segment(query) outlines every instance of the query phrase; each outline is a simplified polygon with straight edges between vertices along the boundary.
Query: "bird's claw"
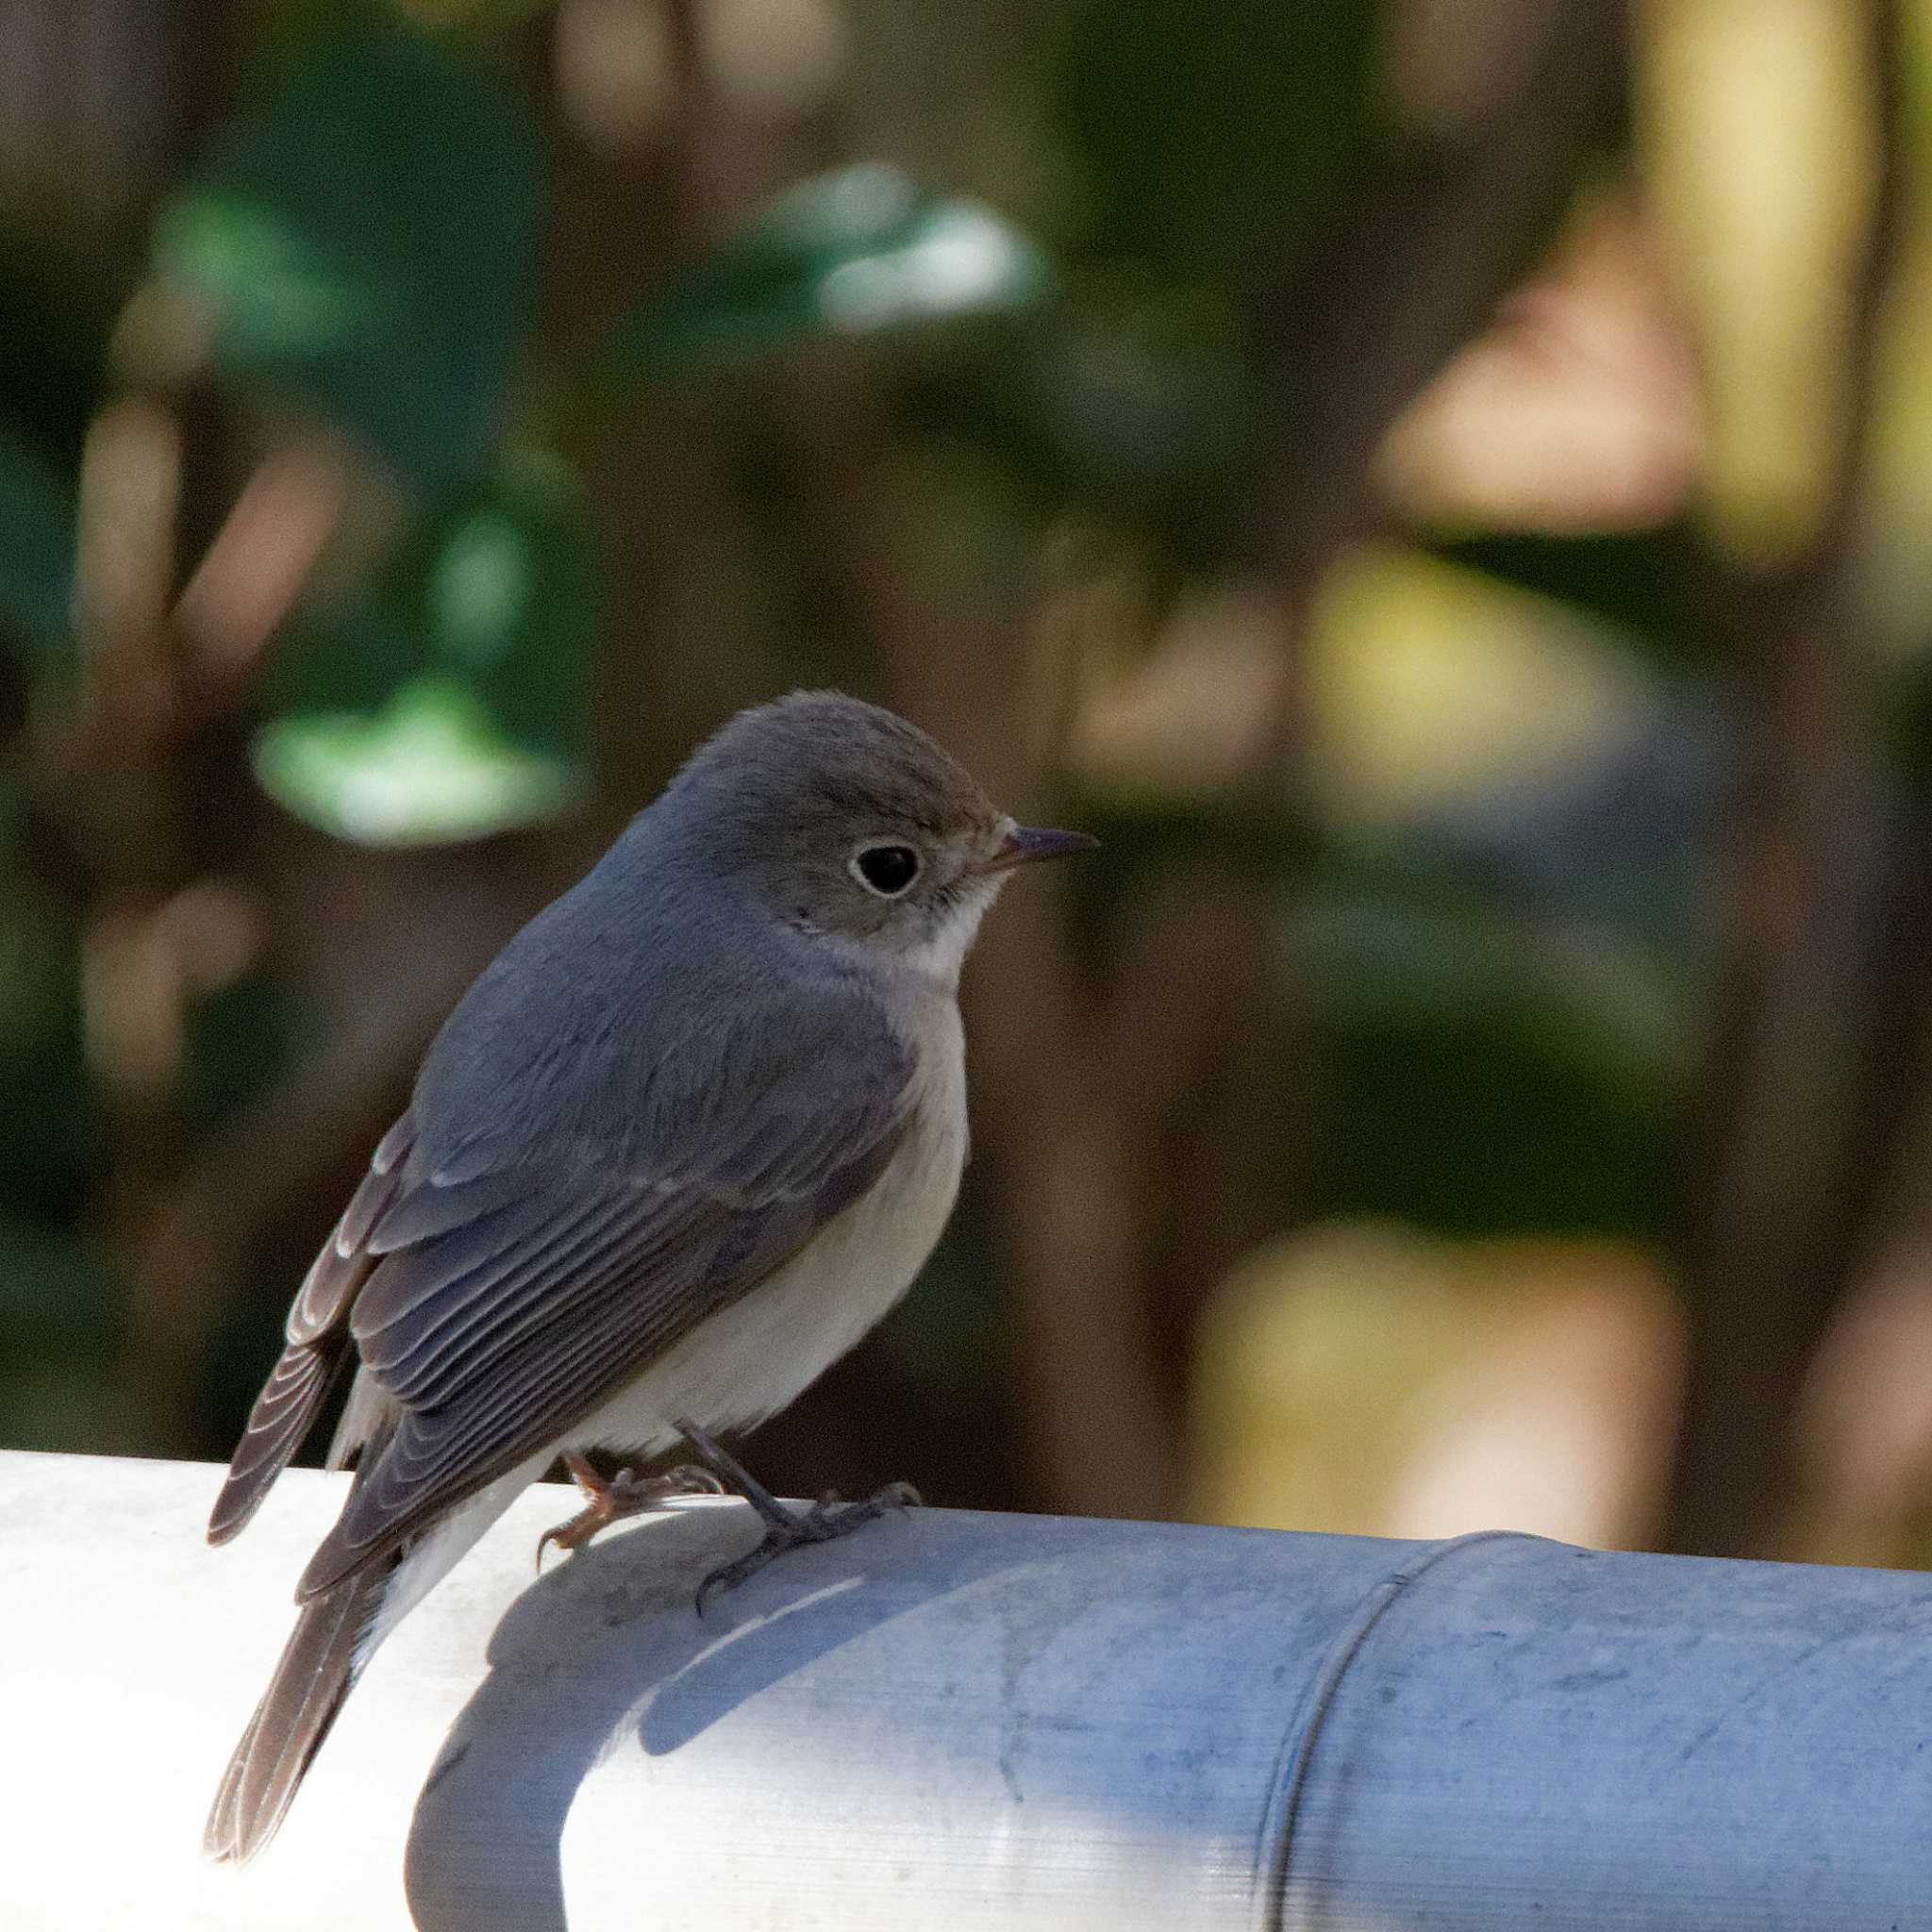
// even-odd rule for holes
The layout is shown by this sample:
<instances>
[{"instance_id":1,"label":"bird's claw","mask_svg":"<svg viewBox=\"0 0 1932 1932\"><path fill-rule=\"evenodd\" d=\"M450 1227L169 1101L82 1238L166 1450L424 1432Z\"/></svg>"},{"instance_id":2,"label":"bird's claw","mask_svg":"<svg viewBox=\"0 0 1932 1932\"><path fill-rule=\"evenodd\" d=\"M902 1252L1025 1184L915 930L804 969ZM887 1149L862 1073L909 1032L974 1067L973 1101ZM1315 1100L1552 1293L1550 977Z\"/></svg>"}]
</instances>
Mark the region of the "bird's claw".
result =
<instances>
[{"instance_id":1,"label":"bird's claw","mask_svg":"<svg viewBox=\"0 0 1932 1932\"><path fill-rule=\"evenodd\" d=\"M571 1453L563 1459L586 1499L586 1507L573 1517L544 1532L537 1546L536 1562L540 1574L545 1550L553 1543L567 1554L574 1554L612 1523L632 1515L646 1513L672 1498L688 1494L724 1494L724 1486L712 1472L694 1464L681 1464L659 1475L645 1477L627 1468L605 1480L580 1457Z\"/></svg>"}]
</instances>

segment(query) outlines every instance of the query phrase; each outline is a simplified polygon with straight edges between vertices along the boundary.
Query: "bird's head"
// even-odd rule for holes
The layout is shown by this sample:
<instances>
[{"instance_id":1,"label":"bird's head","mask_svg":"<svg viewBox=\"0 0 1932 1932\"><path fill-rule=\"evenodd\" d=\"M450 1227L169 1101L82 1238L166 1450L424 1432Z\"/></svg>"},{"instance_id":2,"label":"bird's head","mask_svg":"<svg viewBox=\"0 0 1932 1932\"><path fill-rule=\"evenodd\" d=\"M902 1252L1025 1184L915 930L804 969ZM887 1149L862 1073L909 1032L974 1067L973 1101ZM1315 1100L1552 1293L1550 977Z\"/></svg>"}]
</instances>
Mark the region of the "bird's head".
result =
<instances>
[{"instance_id":1,"label":"bird's head","mask_svg":"<svg viewBox=\"0 0 1932 1932\"><path fill-rule=\"evenodd\" d=\"M746 889L763 908L796 928L842 940L943 980L954 980L985 912L1017 866L1091 847L1086 835L1024 827L993 806L971 775L923 731L884 709L836 692L802 692L741 713L699 749L665 795L675 806L682 838L701 843L705 863Z\"/></svg>"}]
</instances>

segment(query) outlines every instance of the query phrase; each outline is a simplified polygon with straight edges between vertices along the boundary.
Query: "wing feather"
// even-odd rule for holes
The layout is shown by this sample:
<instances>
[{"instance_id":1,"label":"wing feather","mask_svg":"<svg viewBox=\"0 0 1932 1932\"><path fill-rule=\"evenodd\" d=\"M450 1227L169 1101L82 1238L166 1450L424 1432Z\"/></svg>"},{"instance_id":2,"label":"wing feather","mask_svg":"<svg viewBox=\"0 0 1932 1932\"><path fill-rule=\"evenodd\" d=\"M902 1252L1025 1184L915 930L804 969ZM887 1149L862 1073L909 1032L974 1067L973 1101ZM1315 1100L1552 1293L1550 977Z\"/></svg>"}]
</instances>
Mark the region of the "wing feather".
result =
<instances>
[{"instance_id":1,"label":"wing feather","mask_svg":"<svg viewBox=\"0 0 1932 1932\"><path fill-rule=\"evenodd\" d=\"M383 1138L366 1174L298 1291L285 1324L286 1341L292 1347L316 1341L341 1327L370 1267L368 1238L376 1222L397 1198L404 1183L399 1162L414 1139L414 1120L407 1111Z\"/></svg>"},{"instance_id":2,"label":"wing feather","mask_svg":"<svg viewBox=\"0 0 1932 1932\"><path fill-rule=\"evenodd\" d=\"M399 1164L414 1141L414 1122L407 1111L379 1142L370 1167L297 1291L285 1324L286 1345L254 1406L209 1518L208 1541L225 1543L247 1524L311 1428L346 1358L349 1310L373 1268L367 1242L375 1224L396 1199L402 1185Z\"/></svg>"},{"instance_id":3,"label":"wing feather","mask_svg":"<svg viewBox=\"0 0 1932 1932\"><path fill-rule=\"evenodd\" d=\"M349 1325L367 1374L400 1408L395 1431L378 1457L364 1460L344 1512L301 1579L305 1598L388 1555L438 1514L563 1434L693 1326L774 1271L884 1171L906 1128L910 1102L911 1058L881 1011L869 1006L841 1013L837 1040L804 1025L773 1040L762 1064L733 1061L730 1074L750 1105L721 1105L718 1093L695 1084L684 1127L622 1161L590 1159L581 1141L564 1143L561 1157L489 1169L467 1148L463 1180L441 1186L426 1175L375 1224L368 1244L381 1255L355 1299ZM841 1078L830 1091L823 1078L824 1054L836 1047Z\"/></svg>"}]
</instances>

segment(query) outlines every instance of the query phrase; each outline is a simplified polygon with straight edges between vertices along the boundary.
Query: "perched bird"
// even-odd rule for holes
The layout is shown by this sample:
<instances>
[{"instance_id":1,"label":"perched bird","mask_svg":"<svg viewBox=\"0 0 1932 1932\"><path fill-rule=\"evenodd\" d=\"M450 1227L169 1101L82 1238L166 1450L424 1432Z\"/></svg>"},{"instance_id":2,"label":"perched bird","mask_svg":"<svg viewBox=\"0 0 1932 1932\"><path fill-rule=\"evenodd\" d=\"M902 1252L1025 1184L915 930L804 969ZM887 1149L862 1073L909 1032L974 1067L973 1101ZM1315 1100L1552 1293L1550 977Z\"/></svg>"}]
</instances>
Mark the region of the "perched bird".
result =
<instances>
[{"instance_id":1,"label":"perched bird","mask_svg":"<svg viewBox=\"0 0 1932 1932\"><path fill-rule=\"evenodd\" d=\"M298 1624L222 1782L204 1838L211 1857L247 1859L271 1838L356 1676L396 1624L560 1455L587 1491L590 1507L553 1535L569 1547L662 1491L661 1484L599 1481L582 1453L594 1447L649 1459L684 1440L766 1519L765 1543L714 1580L728 1585L776 1550L853 1528L896 1495L801 1513L778 1506L711 1442L708 1432L745 1429L787 1405L896 1304L934 1245L954 1202L967 1143L958 971L982 918L1014 866L1090 846L1083 835L1020 828L924 733L887 711L836 693L801 693L741 714L707 742L580 882L525 926L475 982L429 1048L411 1096L294 1298L283 1352L256 1404L214 1507L208 1539L225 1542L245 1524L312 1424L337 1371L354 1357L358 1372L328 1461L356 1471L342 1512L300 1578Z\"/></svg>"}]
</instances>

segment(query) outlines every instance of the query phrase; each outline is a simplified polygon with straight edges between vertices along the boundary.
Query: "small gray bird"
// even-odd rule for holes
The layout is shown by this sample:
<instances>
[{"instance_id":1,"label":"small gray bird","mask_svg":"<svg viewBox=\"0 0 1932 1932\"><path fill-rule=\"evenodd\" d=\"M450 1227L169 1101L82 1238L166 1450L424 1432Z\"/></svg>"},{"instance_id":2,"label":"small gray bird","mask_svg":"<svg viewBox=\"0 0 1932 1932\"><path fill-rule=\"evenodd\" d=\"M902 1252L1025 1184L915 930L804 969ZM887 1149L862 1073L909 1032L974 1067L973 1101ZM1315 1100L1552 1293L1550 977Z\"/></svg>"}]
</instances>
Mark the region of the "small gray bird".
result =
<instances>
[{"instance_id":1,"label":"small gray bird","mask_svg":"<svg viewBox=\"0 0 1932 1932\"><path fill-rule=\"evenodd\" d=\"M211 1857L246 1859L267 1843L357 1675L392 1628L559 1455L586 1491L590 1507L552 1535L568 1548L664 1491L664 1483L599 1482L583 1451L652 1458L684 1440L766 1519L765 1543L713 1580L728 1586L776 1550L854 1528L904 1491L838 1508L788 1512L717 1449L708 1432L748 1428L787 1405L897 1303L936 1242L956 1195L968 1139L958 974L982 917L1014 866L1091 846L1084 835L1020 828L925 734L888 712L836 693L804 693L741 714L708 741L585 877L513 939L461 1000L426 1055L413 1093L293 1301L282 1353L252 1412L210 1519L211 1542L240 1532L309 1429L338 1370L354 1355L358 1371L328 1464L356 1470L343 1511L299 1580L296 1628L225 1773L204 1838Z\"/></svg>"}]
</instances>

